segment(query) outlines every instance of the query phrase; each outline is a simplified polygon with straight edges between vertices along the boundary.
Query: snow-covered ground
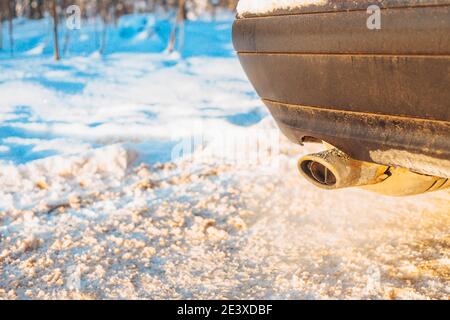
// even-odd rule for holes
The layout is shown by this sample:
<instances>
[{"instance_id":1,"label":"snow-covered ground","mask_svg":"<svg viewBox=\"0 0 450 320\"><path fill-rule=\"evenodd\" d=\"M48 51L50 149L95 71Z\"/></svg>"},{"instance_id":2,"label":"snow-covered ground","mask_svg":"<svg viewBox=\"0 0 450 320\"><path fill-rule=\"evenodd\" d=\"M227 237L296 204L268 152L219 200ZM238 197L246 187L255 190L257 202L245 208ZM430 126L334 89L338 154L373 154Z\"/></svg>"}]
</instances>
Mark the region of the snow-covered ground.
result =
<instances>
[{"instance_id":1,"label":"snow-covered ground","mask_svg":"<svg viewBox=\"0 0 450 320\"><path fill-rule=\"evenodd\" d=\"M294 9L306 6L315 5L322 5L327 4L328 0L240 0L238 4L237 9L239 15L243 15L247 13L254 14L263 14L272 12L276 10L287 10Z\"/></svg>"},{"instance_id":2,"label":"snow-covered ground","mask_svg":"<svg viewBox=\"0 0 450 320\"><path fill-rule=\"evenodd\" d=\"M450 295L450 224L448 191L406 198L388 198L355 189L327 192L316 189L298 176L294 163L300 154L317 150L317 146L296 147L281 137L247 80L232 50L230 35L232 14L221 16L217 22L202 20L187 23L185 47L182 57L163 53L170 28L167 21L144 16L126 17L108 33L108 44L104 56L95 52L93 26L87 26L71 36L71 44L63 60L55 64L51 57L51 39L46 38L45 22L16 21L16 51L13 59L6 50L0 54L0 284L0 298L137 298L308 298L427 298L448 299Z\"/></svg>"},{"instance_id":3,"label":"snow-covered ground","mask_svg":"<svg viewBox=\"0 0 450 320\"><path fill-rule=\"evenodd\" d=\"M166 161L170 159L170 148L181 138L191 135L201 127L205 130L255 124L265 115L265 111L258 100L233 54L230 36L232 13L215 23L204 21L192 22L186 26L187 39L183 50L184 60L175 55L168 56L162 52L165 48L170 30L170 23L143 16L123 18L118 27L110 29L104 56L100 56L95 50L94 25L85 26L79 31L72 31L66 56L58 64L52 61L52 39L47 39L48 21L35 22L17 21L15 41L15 58L11 59L8 47L0 55L0 156L4 159L19 163L59 154L74 154L107 144L122 142L150 143L151 147L144 146L149 161ZM42 49L38 55L36 48Z\"/></svg>"}]
</instances>

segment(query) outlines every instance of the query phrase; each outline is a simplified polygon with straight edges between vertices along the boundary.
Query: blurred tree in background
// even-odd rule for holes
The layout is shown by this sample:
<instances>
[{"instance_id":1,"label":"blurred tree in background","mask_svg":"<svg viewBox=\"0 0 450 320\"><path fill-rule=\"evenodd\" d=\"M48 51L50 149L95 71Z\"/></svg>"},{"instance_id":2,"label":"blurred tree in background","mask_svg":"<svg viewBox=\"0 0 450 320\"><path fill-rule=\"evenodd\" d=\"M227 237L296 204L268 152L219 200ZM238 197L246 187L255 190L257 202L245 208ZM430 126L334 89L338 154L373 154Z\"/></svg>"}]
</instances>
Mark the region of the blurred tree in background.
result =
<instances>
[{"instance_id":1,"label":"blurred tree in background","mask_svg":"<svg viewBox=\"0 0 450 320\"><path fill-rule=\"evenodd\" d=\"M142 13L153 12L159 9L167 11L178 8L179 0L56 0L57 8L58 12L64 12L64 9L72 5L78 5L81 9L84 18L88 18L91 14L100 15L102 10L114 13L115 17L119 17L125 14L131 14L137 12ZM50 12L52 7L53 0L0 0L0 20L5 20L8 16L8 2L10 2L14 17L25 17L29 19L40 19L44 18L46 12ZM220 7L235 10L238 0L184 0L187 12L210 12L212 15L216 9Z\"/></svg>"},{"instance_id":2,"label":"blurred tree in background","mask_svg":"<svg viewBox=\"0 0 450 320\"><path fill-rule=\"evenodd\" d=\"M4 32L8 32L9 46L13 55L14 41L13 19L20 17L31 19L43 19L48 18L52 19L53 25L54 48L56 61L60 58L60 52L58 40L58 24L65 21L66 9L72 5L77 5L81 10L82 19L93 21L96 23L99 19L102 23L101 35L98 42L99 52L102 53L106 45L106 39L107 29L109 25L115 25L120 17L124 15L136 13L141 13L164 12L168 14L174 13L174 24L168 45L168 52L172 51L177 37L183 37L184 32L183 28L185 20L194 19L201 14L210 14L214 20L218 8L225 8L233 11L236 7L238 0L0 0L0 50L3 50L5 38ZM66 50L70 37L69 33L66 33L63 45L62 53ZM178 41L184 42L183 38Z\"/></svg>"}]
</instances>

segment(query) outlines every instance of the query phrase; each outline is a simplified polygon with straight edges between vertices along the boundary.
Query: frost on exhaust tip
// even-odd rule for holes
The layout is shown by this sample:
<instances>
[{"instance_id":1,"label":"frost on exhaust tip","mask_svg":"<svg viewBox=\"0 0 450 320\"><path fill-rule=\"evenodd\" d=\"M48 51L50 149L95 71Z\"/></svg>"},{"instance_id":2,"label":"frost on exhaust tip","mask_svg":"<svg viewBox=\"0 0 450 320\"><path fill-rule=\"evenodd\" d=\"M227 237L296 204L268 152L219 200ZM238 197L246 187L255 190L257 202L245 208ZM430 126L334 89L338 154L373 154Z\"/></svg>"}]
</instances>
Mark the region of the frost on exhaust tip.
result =
<instances>
[{"instance_id":1,"label":"frost on exhaust tip","mask_svg":"<svg viewBox=\"0 0 450 320\"><path fill-rule=\"evenodd\" d=\"M307 6L312 5L322 5L327 4L328 0L240 0L237 7L238 15L241 16L245 14L263 14L272 12L276 10L289 10Z\"/></svg>"}]
</instances>

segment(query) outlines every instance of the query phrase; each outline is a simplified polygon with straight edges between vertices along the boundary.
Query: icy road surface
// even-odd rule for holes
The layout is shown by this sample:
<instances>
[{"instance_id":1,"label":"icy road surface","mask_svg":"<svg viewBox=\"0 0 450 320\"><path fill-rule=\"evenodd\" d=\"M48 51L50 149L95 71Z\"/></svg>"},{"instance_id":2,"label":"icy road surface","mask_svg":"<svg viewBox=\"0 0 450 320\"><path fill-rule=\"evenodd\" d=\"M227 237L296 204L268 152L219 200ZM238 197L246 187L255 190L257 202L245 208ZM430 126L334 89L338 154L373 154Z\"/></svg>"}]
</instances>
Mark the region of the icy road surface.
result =
<instances>
[{"instance_id":1,"label":"icy road surface","mask_svg":"<svg viewBox=\"0 0 450 320\"><path fill-rule=\"evenodd\" d=\"M65 158L46 159L23 166L8 177L0 173L1 197L27 198L36 205L24 210L8 210L0 213L0 298L72 298L93 299L240 298L321 299L325 298L446 299L450 298L450 237L449 192L443 192L406 198L389 198L358 190L327 192L316 189L297 176L294 165L298 150L291 150L287 143L281 150L278 173L260 175L255 168L213 164L193 167L189 161L155 166L130 164L135 154L119 146L106 147L89 154Z\"/></svg>"},{"instance_id":2,"label":"icy road surface","mask_svg":"<svg viewBox=\"0 0 450 320\"><path fill-rule=\"evenodd\" d=\"M45 22L15 21L16 51L12 59L7 48L0 56L0 299L42 299L65 298L99 299L224 298L279 298L283 299L362 298L396 299L415 298L449 299L450 292L450 195L448 191L406 198L387 198L356 189L328 192L316 189L298 176L294 163L300 154L318 150L311 145L301 149L285 141L273 139L274 126L245 76L232 50L230 39L232 15L223 20L188 22L186 29L186 45L182 58L162 54L171 28L168 21L141 16L123 17L117 29L110 29L105 56L94 52L92 29L86 27L72 37L71 46L61 62L53 63ZM172 152L182 141L193 141L206 133L220 135L201 143L207 150L232 151L234 145L224 145L219 137L236 137L235 142L252 141L255 130L263 135L261 142L272 141L272 145L249 143L275 152L261 163L224 157L215 151L205 158L197 147L193 157L171 161ZM244 149L238 149L237 155L247 155Z\"/></svg>"}]
</instances>

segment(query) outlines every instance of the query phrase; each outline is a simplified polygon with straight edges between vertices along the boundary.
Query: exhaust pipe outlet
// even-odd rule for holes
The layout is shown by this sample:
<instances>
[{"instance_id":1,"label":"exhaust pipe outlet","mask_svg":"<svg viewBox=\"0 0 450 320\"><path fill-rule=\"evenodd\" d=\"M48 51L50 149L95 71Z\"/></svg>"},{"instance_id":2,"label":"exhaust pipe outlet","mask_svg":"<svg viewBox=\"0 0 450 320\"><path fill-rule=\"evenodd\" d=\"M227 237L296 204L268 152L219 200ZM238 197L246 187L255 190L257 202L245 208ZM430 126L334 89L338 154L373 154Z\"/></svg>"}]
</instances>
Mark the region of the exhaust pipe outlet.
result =
<instances>
[{"instance_id":1,"label":"exhaust pipe outlet","mask_svg":"<svg viewBox=\"0 0 450 320\"><path fill-rule=\"evenodd\" d=\"M298 168L300 172L308 181L321 188L330 190L361 186L366 186L376 184L387 178L385 174L389 167L355 160L351 158L340 150L335 148L318 153L305 156L298 161Z\"/></svg>"},{"instance_id":2,"label":"exhaust pipe outlet","mask_svg":"<svg viewBox=\"0 0 450 320\"><path fill-rule=\"evenodd\" d=\"M364 162L353 159L343 152L333 147L329 150L315 154L308 155L302 158L298 162L298 167L300 172L308 181L321 188L331 190L352 187L362 187L366 190L389 196L407 196L447 189L450 188L450 179L425 175L413 172L407 169L384 166L372 163Z\"/></svg>"}]
</instances>

